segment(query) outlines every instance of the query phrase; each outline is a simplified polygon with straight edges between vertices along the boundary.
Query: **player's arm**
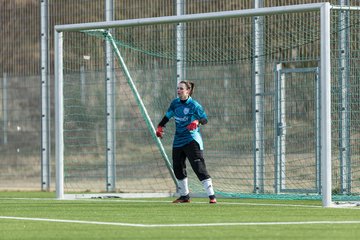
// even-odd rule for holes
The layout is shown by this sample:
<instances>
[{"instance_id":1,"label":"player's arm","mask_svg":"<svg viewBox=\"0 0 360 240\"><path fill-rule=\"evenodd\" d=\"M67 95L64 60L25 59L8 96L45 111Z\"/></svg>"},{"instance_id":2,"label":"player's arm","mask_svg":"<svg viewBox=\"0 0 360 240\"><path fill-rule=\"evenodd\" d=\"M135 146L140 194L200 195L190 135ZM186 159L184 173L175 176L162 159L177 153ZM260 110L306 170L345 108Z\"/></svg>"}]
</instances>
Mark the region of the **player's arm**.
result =
<instances>
[{"instance_id":1,"label":"player's arm","mask_svg":"<svg viewBox=\"0 0 360 240\"><path fill-rule=\"evenodd\" d=\"M196 119L191 122L187 127L188 130L190 131L194 130L200 125L204 125L208 123L207 116L201 105L198 105L195 116Z\"/></svg>"},{"instance_id":2,"label":"player's arm","mask_svg":"<svg viewBox=\"0 0 360 240\"><path fill-rule=\"evenodd\" d=\"M156 132L156 136L160 138L162 138L164 134L164 129L167 122L174 116L173 103L173 101L170 105L170 106L165 114L165 115L161 121L159 123Z\"/></svg>"},{"instance_id":3,"label":"player's arm","mask_svg":"<svg viewBox=\"0 0 360 240\"><path fill-rule=\"evenodd\" d=\"M164 129L166 124L173 116L172 104L171 104L168 110L163 118L159 123L156 131L156 136L160 138L162 138L164 134Z\"/></svg>"},{"instance_id":4,"label":"player's arm","mask_svg":"<svg viewBox=\"0 0 360 240\"><path fill-rule=\"evenodd\" d=\"M197 114L199 117L199 124L204 125L208 123L207 115L202 106L200 104L198 108Z\"/></svg>"}]
</instances>

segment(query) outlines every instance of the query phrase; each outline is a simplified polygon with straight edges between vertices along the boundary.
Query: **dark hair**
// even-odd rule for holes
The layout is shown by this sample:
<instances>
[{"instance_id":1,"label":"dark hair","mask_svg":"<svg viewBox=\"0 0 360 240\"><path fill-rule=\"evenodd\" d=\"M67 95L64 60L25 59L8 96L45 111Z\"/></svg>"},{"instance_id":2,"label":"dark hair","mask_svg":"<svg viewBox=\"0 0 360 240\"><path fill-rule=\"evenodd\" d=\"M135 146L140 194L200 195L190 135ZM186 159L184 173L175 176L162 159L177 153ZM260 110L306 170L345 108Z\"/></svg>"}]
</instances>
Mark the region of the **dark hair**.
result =
<instances>
[{"instance_id":1,"label":"dark hair","mask_svg":"<svg viewBox=\"0 0 360 240\"><path fill-rule=\"evenodd\" d=\"M178 83L182 83L186 85L187 89L190 89L189 95L191 96L193 93L195 85L194 83L186 80L183 80Z\"/></svg>"}]
</instances>

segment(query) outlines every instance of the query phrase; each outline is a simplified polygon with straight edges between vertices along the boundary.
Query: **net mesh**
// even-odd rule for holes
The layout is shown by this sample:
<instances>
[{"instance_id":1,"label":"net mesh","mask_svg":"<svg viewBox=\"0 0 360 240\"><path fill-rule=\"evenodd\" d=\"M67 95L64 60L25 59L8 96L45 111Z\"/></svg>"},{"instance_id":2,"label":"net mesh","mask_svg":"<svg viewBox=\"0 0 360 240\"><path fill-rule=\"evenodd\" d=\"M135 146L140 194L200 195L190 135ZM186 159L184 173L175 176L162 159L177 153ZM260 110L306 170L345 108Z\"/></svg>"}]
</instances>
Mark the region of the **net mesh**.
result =
<instances>
[{"instance_id":1,"label":"net mesh","mask_svg":"<svg viewBox=\"0 0 360 240\"><path fill-rule=\"evenodd\" d=\"M183 78L194 82L196 87L193 97L203 105L209 118L209 123L201 129L205 144L205 160L217 194L233 197L280 198L320 198L321 189L319 181L320 176L319 135L319 105L321 90L318 85L320 52L320 12L305 12L214 20L181 23L111 28L112 39L106 38L103 31L66 32L64 36L65 182L67 191L105 191L106 175L106 83L104 42L111 40L115 41L151 119L152 124L156 126L163 116L171 101L175 97L180 65ZM334 198L355 198L359 193L359 167L358 150L359 130L357 126L359 75L357 67L359 62L359 15L358 11L347 12L347 43L350 49L346 58L349 75L347 85L340 84L341 60L340 33L343 29L338 27L341 20L340 11L332 10L331 30L332 64L333 182ZM114 88L116 135L116 192L175 192L174 183L135 98L116 58L113 71L115 78ZM171 156L172 141L175 128L174 122L170 120L165 129L165 136L162 143L168 156ZM341 121L339 112L344 97L338 95L344 87L351 90L346 92L348 119L347 129L343 127L345 121ZM349 145L345 146L351 149L351 155L345 160L346 166L340 156L339 142L345 143L341 135L348 130ZM192 170L188 169L191 192L204 192ZM285 124L282 129L278 124L281 118ZM254 121L260 121L261 128L256 128ZM256 109L255 101L260 103L260 109ZM256 157L257 151L262 151L260 158ZM254 89L262 89L260 94ZM260 79L254 84L254 78ZM259 23L255 28L254 21Z\"/></svg>"}]
</instances>

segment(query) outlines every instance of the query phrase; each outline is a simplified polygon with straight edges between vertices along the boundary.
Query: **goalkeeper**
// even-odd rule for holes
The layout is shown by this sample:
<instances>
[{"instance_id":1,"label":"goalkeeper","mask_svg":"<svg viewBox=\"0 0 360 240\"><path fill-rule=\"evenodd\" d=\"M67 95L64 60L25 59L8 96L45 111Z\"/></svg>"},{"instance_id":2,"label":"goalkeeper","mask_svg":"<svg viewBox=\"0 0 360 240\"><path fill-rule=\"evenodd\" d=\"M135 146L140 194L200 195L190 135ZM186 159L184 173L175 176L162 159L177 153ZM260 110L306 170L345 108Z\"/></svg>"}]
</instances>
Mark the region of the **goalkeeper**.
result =
<instances>
[{"instance_id":1,"label":"goalkeeper","mask_svg":"<svg viewBox=\"0 0 360 240\"><path fill-rule=\"evenodd\" d=\"M172 202L175 203L189 203L190 201L187 173L185 160L188 158L192 168L203 186L209 197L209 203L216 203L211 177L207 171L203 155L203 141L198 127L207 123L207 116L201 105L191 97L194 90L194 83L187 81L182 81L178 83L177 90L178 97L172 101L165 115L158 125L156 132L157 137L162 138L164 133L164 128L167 122L173 117L176 125L176 129L173 144L173 150L172 154L173 162L173 168L175 175L178 180L178 192L180 193L180 197Z\"/></svg>"}]
</instances>

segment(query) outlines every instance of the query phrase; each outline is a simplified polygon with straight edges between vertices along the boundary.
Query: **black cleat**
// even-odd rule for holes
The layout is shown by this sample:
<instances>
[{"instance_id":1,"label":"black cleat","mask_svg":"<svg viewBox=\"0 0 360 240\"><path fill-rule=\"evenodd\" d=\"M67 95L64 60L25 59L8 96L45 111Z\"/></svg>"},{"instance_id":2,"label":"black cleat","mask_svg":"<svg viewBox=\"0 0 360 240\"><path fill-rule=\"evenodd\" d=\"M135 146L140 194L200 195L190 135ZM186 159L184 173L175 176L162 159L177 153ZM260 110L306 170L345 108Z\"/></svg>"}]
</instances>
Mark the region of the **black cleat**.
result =
<instances>
[{"instance_id":1,"label":"black cleat","mask_svg":"<svg viewBox=\"0 0 360 240\"><path fill-rule=\"evenodd\" d=\"M216 204L217 202L215 195L211 195L210 197L209 195L209 200L210 198L209 203L212 204Z\"/></svg>"},{"instance_id":2,"label":"black cleat","mask_svg":"<svg viewBox=\"0 0 360 240\"><path fill-rule=\"evenodd\" d=\"M187 196L181 196L177 199L172 202L174 203L190 203L190 199L189 195L185 195Z\"/></svg>"}]
</instances>

